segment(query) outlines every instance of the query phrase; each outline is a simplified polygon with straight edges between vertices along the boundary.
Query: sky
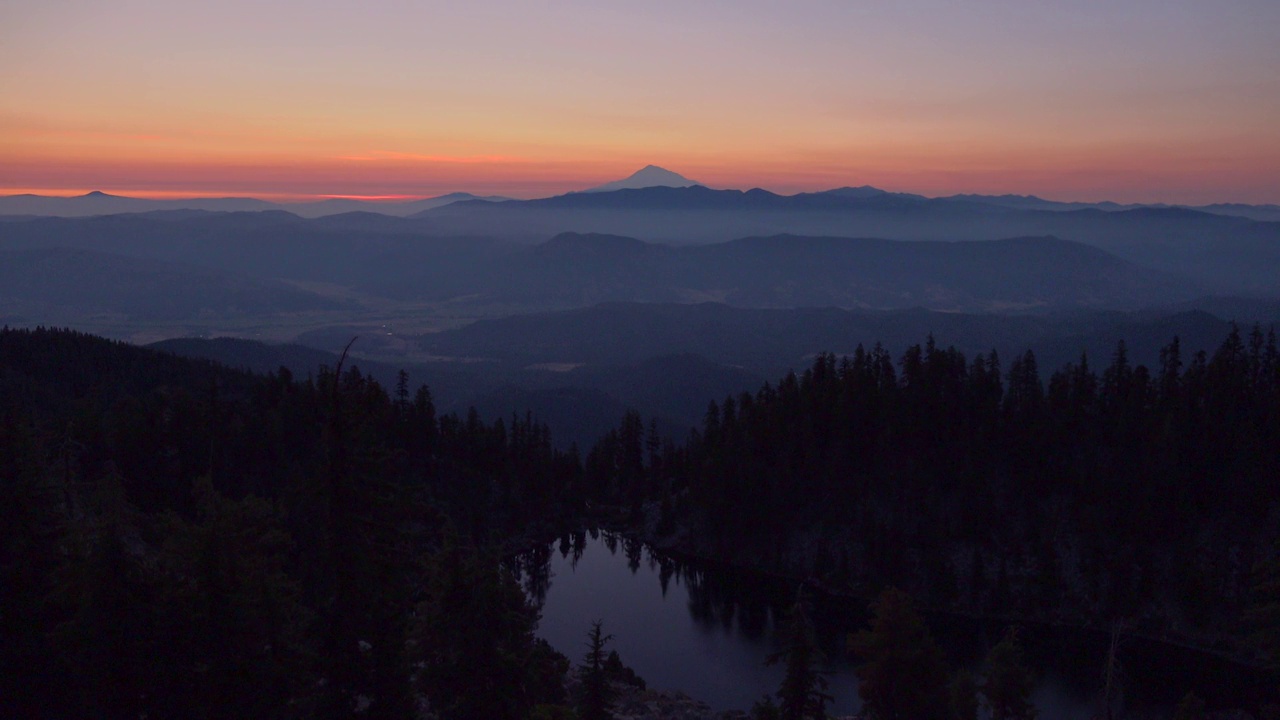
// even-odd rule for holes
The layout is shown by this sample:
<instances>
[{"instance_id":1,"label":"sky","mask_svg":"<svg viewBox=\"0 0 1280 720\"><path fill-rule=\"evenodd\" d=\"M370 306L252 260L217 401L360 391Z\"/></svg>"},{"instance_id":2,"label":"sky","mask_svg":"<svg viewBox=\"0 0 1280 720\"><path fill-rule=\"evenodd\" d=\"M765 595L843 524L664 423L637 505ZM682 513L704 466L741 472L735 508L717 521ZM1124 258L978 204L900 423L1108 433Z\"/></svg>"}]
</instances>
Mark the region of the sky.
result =
<instances>
[{"instance_id":1,"label":"sky","mask_svg":"<svg viewBox=\"0 0 1280 720\"><path fill-rule=\"evenodd\" d=\"M0 0L0 193L74 194L93 190L152 197L247 195L282 200L335 196L424 197L459 191L533 198L594 186L655 163L710 186L794 192L863 184L924 194L1013 193L1080 201L1280 203L1280 3L1275 0L999 0L581 1L283 0Z\"/></svg>"}]
</instances>

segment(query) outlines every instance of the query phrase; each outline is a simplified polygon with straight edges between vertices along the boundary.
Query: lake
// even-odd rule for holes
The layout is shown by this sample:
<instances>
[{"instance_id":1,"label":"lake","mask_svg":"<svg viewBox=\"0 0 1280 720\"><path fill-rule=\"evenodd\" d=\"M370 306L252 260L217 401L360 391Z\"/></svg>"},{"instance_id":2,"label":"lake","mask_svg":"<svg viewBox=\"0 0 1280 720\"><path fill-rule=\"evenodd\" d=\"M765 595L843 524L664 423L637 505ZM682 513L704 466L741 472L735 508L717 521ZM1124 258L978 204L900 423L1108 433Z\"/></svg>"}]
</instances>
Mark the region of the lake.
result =
<instances>
[{"instance_id":1,"label":"lake","mask_svg":"<svg viewBox=\"0 0 1280 720\"><path fill-rule=\"evenodd\" d=\"M537 634L576 663L581 663L590 624L599 619L622 660L655 688L682 691L720 710L747 709L765 694L775 693L782 679L783 667L766 665L767 658L778 649L777 632L796 596L795 584L706 563L679 561L638 542L606 532L578 533L537 549L520 559L522 582L543 613ZM1127 637L1118 652L1126 717L1168 717L1170 708L1190 689L1209 701L1211 706L1238 706L1260 696L1264 675L1206 655ZM1028 662L1041 677L1034 695L1041 720L1082 720L1095 716L1108 642L1105 633L1038 627L1022 631ZM811 617L828 658L825 665L835 702L827 708L834 714L853 714L860 706L853 670L858 661L846 651L848 634L867 626L867 610L851 599L813 596ZM927 621L953 666L977 670L987 649L1002 637L1002 624L955 617L930 616Z\"/></svg>"}]
</instances>

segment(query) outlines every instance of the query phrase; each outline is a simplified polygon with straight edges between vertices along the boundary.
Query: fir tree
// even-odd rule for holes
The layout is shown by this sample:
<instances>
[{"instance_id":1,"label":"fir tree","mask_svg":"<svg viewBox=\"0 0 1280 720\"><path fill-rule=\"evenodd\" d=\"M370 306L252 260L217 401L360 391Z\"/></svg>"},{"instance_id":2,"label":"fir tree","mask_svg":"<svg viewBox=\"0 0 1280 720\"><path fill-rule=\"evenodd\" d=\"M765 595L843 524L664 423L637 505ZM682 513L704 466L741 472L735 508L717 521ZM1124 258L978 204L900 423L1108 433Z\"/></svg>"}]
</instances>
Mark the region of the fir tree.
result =
<instances>
[{"instance_id":1,"label":"fir tree","mask_svg":"<svg viewBox=\"0 0 1280 720\"><path fill-rule=\"evenodd\" d=\"M1268 664L1274 669L1280 670L1280 545L1278 545L1272 557L1256 564L1253 570L1253 584L1251 590L1252 601L1246 613L1246 619L1251 631L1251 638L1254 644L1264 655Z\"/></svg>"},{"instance_id":2,"label":"fir tree","mask_svg":"<svg viewBox=\"0 0 1280 720\"><path fill-rule=\"evenodd\" d=\"M1029 699L1034 686L1034 677L1025 665L1017 628L1009 627L1002 640L987 654L981 692L992 720L1034 720L1037 711Z\"/></svg>"},{"instance_id":3,"label":"fir tree","mask_svg":"<svg viewBox=\"0 0 1280 720\"><path fill-rule=\"evenodd\" d=\"M962 670L954 676L949 686L949 703L951 720L977 720L979 711L978 689L974 677L967 671Z\"/></svg>"},{"instance_id":4,"label":"fir tree","mask_svg":"<svg viewBox=\"0 0 1280 720\"><path fill-rule=\"evenodd\" d=\"M609 720L612 716L608 709L612 694L605 668L607 657L605 646L613 636L604 634L602 628L602 621L598 620L593 622L588 632L587 653L584 657L584 664L580 667L583 686L579 707L581 720Z\"/></svg>"},{"instance_id":5,"label":"fir tree","mask_svg":"<svg viewBox=\"0 0 1280 720\"><path fill-rule=\"evenodd\" d=\"M933 640L907 594L894 588L887 588L872 605L873 618L871 628L860 632L853 638L853 650L865 660L856 670L865 711L871 720L944 720L948 715L947 676L941 651Z\"/></svg>"},{"instance_id":6,"label":"fir tree","mask_svg":"<svg viewBox=\"0 0 1280 720\"><path fill-rule=\"evenodd\" d=\"M1193 692L1188 692L1179 703L1172 720L1203 720L1205 716L1205 702Z\"/></svg>"},{"instance_id":7,"label":"fir tree","mask_svg":"<svg viewBox=\"0 0 1280 720\"><path fill-rule=\"evenodd\" d=\"M792 607L782 638L784 647L768 659L768 664L784 663L785 669L784 679L778 692L780 719L785 720L825 719L825 705L832 700L831 696L823 692L829 683L819 669L824 657L815 637L813 627L808 617L801 588Z\"/></svg>"},{"instance_id":8,"label":"fir tree","mask_svg":"<svg viewBox=\"0 0 1280 720\"><path fill-rule=\"evenodd\" d=\"M530 688L539 670L533 661L536 656L533 633L538 615L509 571L505 570L495 552L472 548L452 531L447 529L443 546L430 561L427 573L426 599L418 606L419 623L414 637L422 665L419 681L434 711L443 719L490 718L494 720L518 720L527 717L535 703Z\"/></svg>"}]
</instances>

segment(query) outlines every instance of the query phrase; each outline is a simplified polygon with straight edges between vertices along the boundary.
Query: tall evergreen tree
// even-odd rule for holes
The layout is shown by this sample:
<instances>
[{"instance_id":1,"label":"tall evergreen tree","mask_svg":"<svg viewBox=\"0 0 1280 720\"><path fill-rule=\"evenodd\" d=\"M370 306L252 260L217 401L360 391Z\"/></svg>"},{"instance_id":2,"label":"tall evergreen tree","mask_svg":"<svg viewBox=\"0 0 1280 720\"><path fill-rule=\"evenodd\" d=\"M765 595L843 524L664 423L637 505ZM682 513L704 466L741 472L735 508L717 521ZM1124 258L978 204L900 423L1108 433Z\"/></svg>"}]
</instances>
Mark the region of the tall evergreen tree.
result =
<instances>
[{"instance_id":1,"label":"tall evergreen tree","mask_svg":"<svg viewBox=\"0 0 1280 720\"><path fill-rule=\"evenodd\" d=\"M855 669L859 682L859 691L867 716L873 720L945 720L948 714L947 675L942 653L932 638L908 595L894 588L887 588L871 606L873 617L870 629L859 632L852 640L853 650L865 661Z\"/></svg>"},{"instance_id":2,"label":"tall evergreen tree","mask_svg":"<svg viewBox=\"0 0 1280 720\"><path fill-rule=\"evenodd\" d=\"M157 586L140 551L142 546L138 528L138 511L126 501L119 477L111 471L87 493L86 516L68 542L69 554L59 573L54 598L70 615L52 633L66 666L74 669L76 685L72 690L82 705L74 714L86 718L134 718L157 713L153 687L162 670L157 665L162 637L156 630Z\"/></svg>"},{"instance_id":3,"label":"tall evergreen tree","mask_svg":"<svg viewBox=\"0 0 1280 720\"><path fill-rule=\"evenodd\" d=\"M1018 629L1010 626L1000 642L991 649L986 658L981 693L992 720L1034 720L1037 711L1029 698L1034 687L1034 678L1030 670L1025 666L1023 650L1018 637Z\"/></svg>"},{"instance_id":4,"label":"tall evergreen tree","mask_svg":"<svg viewBox=\"0 0 1280 720\"><path fill-rule=\"evenodd\" d=\"M444 720L487 718L498 720L517 720L527 717L537 699L531 691L537 671L533 661L536 653L533 633L537 623L537 613L514 578L493 551L475 549L450 529L446 531L443 547L428 562L426 597L417 609L418 622L413 638L421 668L418 680L434 712Z\"/></svg>"},{"instance_id":5,"label":"tall evergreen tree","mask_svg":"<svg viewBox=\"0 0 1280 720\"><path fill-rule=\"evenodd\" d=\"M1205 714L1205 702L1193 692L1188 692L1182 699L1175 710L1173 720L1204 720Z\"/></svg>"},{"instance_id":6,"label":"tall evergreen tree","mask_svg":"<svg viewBox=\"0 0 1280 720\"><path fill-rule=\"evenodd\" d=\"M1276 670L1280 670L1280 542L1272 551L1272 556L1257 563L1253 570L1253 584L1251 590L1251 601L1245 617L1253 643L1264 655L1269 666Z\"/></svg>"},{"instance_id":7,"label":"tall evergreen tree","mask_svg":"<svg viewBox=\"0 0 1280 720\"><path fill-rule=\"evenodd\" d=\"M313 687L302 681L315 667L316 649L311 641L313 613L302 604L300 585L287 571L294 546L275 507L252 495L236 502L221 495L206 476L196 481L195 492L199 510L192 521L171 512L162 519L161 530L165 537L158 554L163 587L157 627L167 639L161 650L169 672L167 687L156 686L158 692L168 692L160 715L196 718L243 717L303 717L313 712Z\"/></svg>"},{"instance_id":8,"label":"tall evergreen tree","mask_svg":"<svg viewBox=\"0 0 1280 720\"><path fill-rule=\"evenodd\" d=\"M0 508L0 716L38 718L72 714L72 710L60 704L69 694L64 693L53 703L42 688L67 684L68 679L61 675L71 668L60 665L47 640L47 631L57 616L56 606L49 602L54 585L54 572L64 562L60 548L65 548L68 530L57 474L44 466L38 442L30 428L7 417L0 420Z\"/></svg>"},{"instance_id":9,"label":"tall evergreen tree","mask_svg":"<svg viewBox=\"0 0 1280 720\"><path fill-rule=\"evenodd\" d=\"M950 720L978 720L980 704L978 698L978 689L973 675L964 669L955 674L948 687L949 697Z\"/></svg>"},{"instance_id":10,"label":"tall evergreen tree","mask_svg":"<svg viewBox=\"0 0 1280 720\"><path fill-rule=\"evenodd\" d=\"M605 648L612 635L603 634L602 621L598 620L593 622L588 632L587 651L580 669L582 681L582 693L579 703L580 720L609 720L613 715L607 710L613 697L605 667L607 656Z\"/></svg>"},{"instance_id":11,"label":"tall evergreen tree","mask_svg":"<svg viewBox=\"0 0 1280 720\"><path fill-rule=\"evenodd\" d=\"M813 625L809 619L802 587L791 609L782 636L782 649L769 657L768 664L782 663L785 668L784 678L777 693L781 720L821 720L826 717L825 706L833 697L824 692L829 683L820 669L824 657L815 637Z\"/></svg>"}]
</instances>

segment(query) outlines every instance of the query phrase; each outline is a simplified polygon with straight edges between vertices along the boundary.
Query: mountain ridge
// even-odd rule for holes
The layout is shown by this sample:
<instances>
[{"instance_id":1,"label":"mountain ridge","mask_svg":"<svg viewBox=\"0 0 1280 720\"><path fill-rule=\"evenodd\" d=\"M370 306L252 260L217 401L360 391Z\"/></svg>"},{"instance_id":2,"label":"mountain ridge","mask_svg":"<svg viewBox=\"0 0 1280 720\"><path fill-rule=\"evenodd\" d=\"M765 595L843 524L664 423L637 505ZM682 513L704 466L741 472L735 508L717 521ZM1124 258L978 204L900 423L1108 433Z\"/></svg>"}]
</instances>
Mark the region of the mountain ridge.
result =
<instances>
[{"instance_id":1,"label":"mountain ridge","mask_svg":"<svg viewBox=\"0 0 1280 720\"><path fill-rule=\"evenodd\" d=\"M652 188L711 188L660 167L649 165L626 178L583 190L552 196L520 200L507 197L457 192L415 200L395 201L377 201L354 198L332 198L308 202L282 203L251 197L213 197L158 200L111 194L97 190L71 197L20 193L0 196L0 216L82 217L111 214L147 212L170 209L202 210L220 212L283 210L309 219L356 211L403 217L426 214L435 209L458 203L535 203L571 196L596 195ZM987 194L965 193L934 197L914 193L890 191L868 185L848 186L785 195L758 188L726 191L751 198L789 198L798 203L844 200L948 203L1011 210L1034 210L1056 212L1090 210L1113 212L1141 209L1186 209L1223 216L1236 217L1265 222L1280 221L1280 204L1255 204L1224 202L1196 205L1161 203L1119 203L1111 201L1082 202L1049 200L1030 194Z\"/></svg>"},{"instance_id":2,"label":"mountain ridge","mask_svg":"<svg viewBox=\"0 0 1280 720\"><path fill-rule=\"evenodd\" d=\"M309 202L289 203L273 202L251 197L221 197L170 199L152 199L110 194L95 190L82 195L69 197L40 195L28 193L0 196L0 215L28 215L48 217L80 217L179 210L197 210L211 212L260 212L283 211L310 219L354 211L363 211L399 217L404 217L460 201L501 202L511 199L499 196L483 196L462 192L455 192L433 197L402 201L376 201L353 198L333 198Z\"/></svg>"}]
</instances>

